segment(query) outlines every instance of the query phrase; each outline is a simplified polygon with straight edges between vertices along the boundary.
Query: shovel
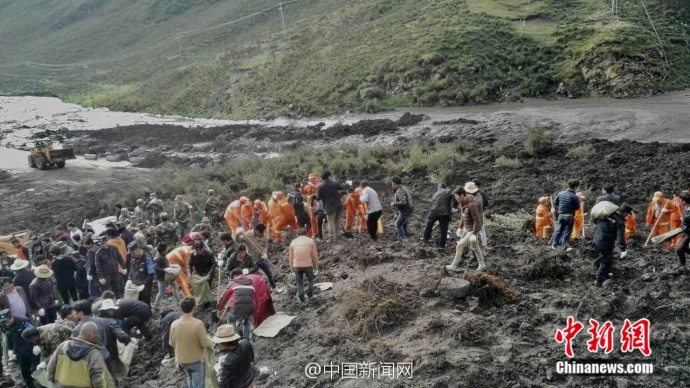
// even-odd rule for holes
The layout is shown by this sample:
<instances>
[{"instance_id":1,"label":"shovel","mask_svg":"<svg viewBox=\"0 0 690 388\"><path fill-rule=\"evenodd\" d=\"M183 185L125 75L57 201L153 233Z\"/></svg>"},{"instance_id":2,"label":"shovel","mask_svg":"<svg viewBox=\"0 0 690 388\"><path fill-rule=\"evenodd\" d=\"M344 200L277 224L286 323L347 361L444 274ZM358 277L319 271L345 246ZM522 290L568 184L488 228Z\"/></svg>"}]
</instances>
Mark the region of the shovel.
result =
<instances>
[{"instance_id":1,"label":"shovel","mask_svg":"<svg viewBox=\"0 0 690 388\"><path fill-rule=\"evenodd\" d=\"M352 232L346 231L342 224L340 224L341 228L343 232L343 235L344 237L349 239L354 238L354 236Z\"/></svg>"},{"instance_id":2,"label":"shovel","mask_svg":"<svg viewBox=\"0 0 690 388\"><path fill-rule=\"evenodd\" d=\"M649 244L651 237L652 239L652 233L653 233L661 218L661 214L660 214L651 230L649 235L644 245L644 247L648 247L648 242Z\"/></svg>"}]
</instances>

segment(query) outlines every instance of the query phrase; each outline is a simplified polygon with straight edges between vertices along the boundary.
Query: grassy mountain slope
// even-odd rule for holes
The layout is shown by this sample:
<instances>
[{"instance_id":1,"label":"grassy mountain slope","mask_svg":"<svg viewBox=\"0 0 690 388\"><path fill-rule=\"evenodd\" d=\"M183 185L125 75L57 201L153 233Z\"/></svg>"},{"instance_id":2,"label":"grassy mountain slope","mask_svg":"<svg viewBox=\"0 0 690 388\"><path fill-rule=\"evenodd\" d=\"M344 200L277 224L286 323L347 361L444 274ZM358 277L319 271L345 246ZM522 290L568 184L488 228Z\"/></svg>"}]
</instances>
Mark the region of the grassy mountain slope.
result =
<instances>
[{"instance_id":1,"label":"grassy mountain slope","mask_svg":"<svg viewBox=\"0 0 690 388\"><path fill-rule=\"evenodd\" d=\"M277 7L232 24L227 23L276 5L276 0L0 0L0 91L4 93L51 93L75 101L121 109L203 116L244 118L283 115L326 115L348 110L375 111L409 105L457 105L509 100L521 97L578 96L632 97L690 86L689 16L680 0L646 0L648 16L639 1L620 1L617 16L611 13L611 1L597 0L300 0L283 6L286 31L283 35L281 13ZM47 64L76 63L70 66L19 64L25 61ZM179 33L196 29L194 34Z\"/></svg>"}]
</instances>

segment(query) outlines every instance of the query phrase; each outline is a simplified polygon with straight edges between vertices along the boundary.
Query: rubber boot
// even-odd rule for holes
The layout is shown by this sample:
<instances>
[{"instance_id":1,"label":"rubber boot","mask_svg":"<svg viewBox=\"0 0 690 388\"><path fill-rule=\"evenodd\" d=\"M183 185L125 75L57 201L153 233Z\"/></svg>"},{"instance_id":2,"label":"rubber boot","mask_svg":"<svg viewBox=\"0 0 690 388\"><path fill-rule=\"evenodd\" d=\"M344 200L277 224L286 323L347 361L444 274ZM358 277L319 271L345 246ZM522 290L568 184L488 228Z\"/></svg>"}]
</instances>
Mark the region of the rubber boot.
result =
<instances>
[{"instance_id":1,"label":"rubber boot","mask_svg":"<svg viewBox=\"0 0 690 388\"><path fill-rule=\"evenodd\" d=\"M479 265L478 269L477 267L477 272L482 272L486 270L486 268L485 261L483 257L478 257Z\"/></svg>"}]
</instances>

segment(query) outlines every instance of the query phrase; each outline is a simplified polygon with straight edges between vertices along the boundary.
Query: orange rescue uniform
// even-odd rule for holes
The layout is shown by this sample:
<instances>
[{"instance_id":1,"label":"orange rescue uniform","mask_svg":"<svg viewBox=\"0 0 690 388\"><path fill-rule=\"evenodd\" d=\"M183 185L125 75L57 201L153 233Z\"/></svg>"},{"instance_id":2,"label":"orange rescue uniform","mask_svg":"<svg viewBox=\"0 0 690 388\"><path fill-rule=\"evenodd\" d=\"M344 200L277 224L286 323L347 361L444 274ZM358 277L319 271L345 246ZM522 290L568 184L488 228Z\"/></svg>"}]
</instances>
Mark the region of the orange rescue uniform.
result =
<instances>
[{"instance_id":1,"label":"orange rescue uniform","mask_svg":"<svg viewBox=\"0 0 690 388\"><path fill-rule=\"evenodd\" d=\"M180 289L185 297L192 296L192 292L189 283L188 278L188 274L186 273L187 263L189 259L190 253L194 248L191 246L181 246L174 249L167 254L166 257L170 265L175 264L180 266L181 270L176 282L179 285Z\"/></svg>"},{"instance_id":2,"label":"orange rescue uniform","mask_svg":"<svg viewBox=\"0 0 690 388\"><path fill-rule=\"evenodd\" d=\"M351 232L354 223L355 215L357 215L359 219L359 232L366 231L366 225L364 209L357 193L353 192L348 195L345 201L346 219L346 231Z\"/></svg>"},{"instance_id":3,"label":"orange rescue uniform","mask_svg":"<svg viewBox=\"0 0 690 388\"><path fill-rule=\"evenodd\" d=\"M317 206L312 206L312 197L316 196L318 187L320 183L315 175L310 174L310 184L304 185L300 190L301 194L305 197L305 202L307 205L308 213L310 217L310 229L307 235L310 237L316 236L317 234L316 207Z\"/></svg>"},{"instance_id":4,"label":"orange rescue uniform","mask_svg":"<svg viewBox=\"0 0 690 388\"><path fill-rule=\"evenodd\" d=\"M274 237L274 228L278 221L282 216L280 208L280 201L283 197L282 192L273 192L272 196L267 205L268 209L268 214L270 221L269 233L269 237Z\"/></svg>"},{"instance_id":5,"label":"orange rescue uniform","mask_svg":"<svg viewBox=\"0 0 690 388\"><path fill-rule=\"evenodd\" d=\"M625 241L627 241L631 239L635 234L637 229L637 224L634 213L631 213L626 217L625 222L626 220L625 227Z\"/></svg>"},{"instance_id":6,"label":"orange rescue uniform","mask_svg":"<svg viewBox=\"0 0 690 388\"><path fill-rule=\"evenodd\" d=\"M248 198L244 196L240 198L240 203L241 207L240 210L240 214L244 230L252 230L252 222L254 215L254 209L251 202Z\"/></svg>"},{"instance_id":7,"label":"orange rescue uniform","mask_svg":"<svg viewBox=\"0 0 690 388\"><path fill-rule=\"evenodd\" d=\"M288 225L295 231L299 230L299 225L297 223L295 214L294 207L286 201L281 202L280 205L281 217L276 220L274 231L274 238L276 242L281 242L282 238L282 232Z\"/></svg>"},{"instance_id":8,"label":"orange rescue uniform","mask_svg":"<svg viewBox=\"0 0 690 388\"><path fill-rule=\"evenodd\" d=\"M229 204L224 214L224 219L228 228L231 233L234 241L236 235L236 231L240 224L241 220L241 214L240 209L241 205L239 200L235 200Z\"/></svg>"},{"instance_id":9,"label":"orange rescue uniform","mask_svg":"<svg viewBox=\"0 0 690 388\"><path fill-rule=\"evenodd\" d=\"M670 222L673 212L675 212L675 208L670 200L662 197L655 194L655 199L650 202L647 213L646 220L646 224L652 227L651 237L654 237L670 231ZM667 242L662 245L663 249L668 250L671 244ZM657 210L657 200L660 203ZM665 208L666 212L662 212Z\"/></svg>"},{"instance_id":10,"label":"orange rescue uniform","mask_svg":"<svg viewBox=\"0 0 690 388\"><path fill-rule=\"evenodd\" d=\"M258 212L259 222L268 228L270 225L270 219L269 215L268 206L262 201L258 199L254 201L254 209Z\"/></svg>"},{"instance_id":11,"label":"orange rescue uniform","mask_svg":"<svg viewBox=\"0 0 690 388\"><path fill-rule=\"evenodd\" d=\"M536 213L536 219L535 223L536 235L539 238L550 239L549 230L552 226L552 215L546 205L544 200L544 203L540 203L537 208Z\"/></svg>"}]
</instances>

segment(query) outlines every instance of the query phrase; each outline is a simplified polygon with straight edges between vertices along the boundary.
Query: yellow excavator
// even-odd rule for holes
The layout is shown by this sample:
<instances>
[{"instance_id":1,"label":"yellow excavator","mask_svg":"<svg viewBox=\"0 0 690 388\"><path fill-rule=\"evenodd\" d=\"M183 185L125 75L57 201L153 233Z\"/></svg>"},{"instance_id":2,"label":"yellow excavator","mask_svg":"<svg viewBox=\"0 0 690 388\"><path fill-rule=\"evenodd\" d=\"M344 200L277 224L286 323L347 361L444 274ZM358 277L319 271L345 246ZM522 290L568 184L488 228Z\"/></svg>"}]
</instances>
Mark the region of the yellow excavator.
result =
<instances>
[{"instance_id":1,"label":"yellow excavator","mask_svg":"<svg viewBox=\"0 0 690 388\"><path fill-rule=\"evenodd\" d=\"M53 144L52 140L48 139L36 139L33 146L29 150L28 163L30 167L44 170L51 166L55 165L59 168L65 168L66 160L71 159L76 159L73 149L56 148Z\"/></svg>"}]
</instances>

